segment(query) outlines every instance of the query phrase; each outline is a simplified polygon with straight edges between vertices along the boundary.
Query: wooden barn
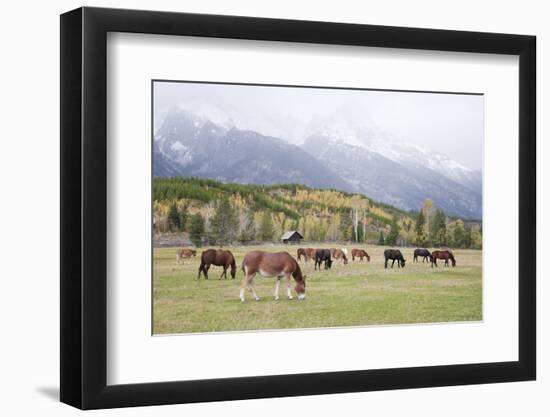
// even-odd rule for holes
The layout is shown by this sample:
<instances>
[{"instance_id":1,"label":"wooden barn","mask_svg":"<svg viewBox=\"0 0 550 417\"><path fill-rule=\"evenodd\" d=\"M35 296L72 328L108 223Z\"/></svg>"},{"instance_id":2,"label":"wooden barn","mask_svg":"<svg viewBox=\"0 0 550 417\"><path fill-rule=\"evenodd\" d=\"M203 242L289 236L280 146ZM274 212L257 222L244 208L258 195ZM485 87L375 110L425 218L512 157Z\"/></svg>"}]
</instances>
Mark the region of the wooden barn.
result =
<instances>
[{"instance_id":1,"label":"wooden barn","mask_svg":"<svg viewBox=\"0 0 550 417\"><path fill-rule=\"evenodd\" d=\"M288 244L299 244L303 238L303 237L299 232L295 231L288 231L283 234L282 239L283 243Z\"/></svg>"}]
</instances>

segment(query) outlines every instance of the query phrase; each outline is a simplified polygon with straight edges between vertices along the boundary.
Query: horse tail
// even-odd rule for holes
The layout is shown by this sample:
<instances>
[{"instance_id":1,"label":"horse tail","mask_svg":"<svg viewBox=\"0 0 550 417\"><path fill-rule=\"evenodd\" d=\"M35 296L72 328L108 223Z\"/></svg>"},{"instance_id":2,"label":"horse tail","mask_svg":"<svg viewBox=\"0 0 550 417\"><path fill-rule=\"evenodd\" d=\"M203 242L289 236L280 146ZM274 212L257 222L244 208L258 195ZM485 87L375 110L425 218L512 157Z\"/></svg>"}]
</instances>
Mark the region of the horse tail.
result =
<instances>
[{"instance_id":1,"label":"horse tail","mask_svg":"<svg viewBox=\"0 0 550 417\"><path fill-rule=\"evenodd\" d=\"M245 267L246 266L245 263L245 259L243 259L241 266L242 272L246 274Z\"/></svg>"}]
</instances>

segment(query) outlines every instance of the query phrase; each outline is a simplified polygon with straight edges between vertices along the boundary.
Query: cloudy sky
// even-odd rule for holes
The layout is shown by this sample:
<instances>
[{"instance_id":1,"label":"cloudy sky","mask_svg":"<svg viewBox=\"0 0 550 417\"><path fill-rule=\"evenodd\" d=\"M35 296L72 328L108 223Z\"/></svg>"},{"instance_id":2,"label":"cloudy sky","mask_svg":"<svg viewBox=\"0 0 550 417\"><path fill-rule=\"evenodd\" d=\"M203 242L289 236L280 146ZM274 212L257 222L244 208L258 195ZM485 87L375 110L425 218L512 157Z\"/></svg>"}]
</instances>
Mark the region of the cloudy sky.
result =
<instances>
[{"instance_id":1,"label":"cloudy sky","mask_svg":"<svg viewBox=\"0 0 550 417\"><path fill-rule=\"evenodd\" d=\"M404 142L441 153L473 169L481 170L484 120L482 95L420 93L362 90L278 87L177 82L154 82L154 101L155 129L158 129L166 112L174 108L185 109L222 125L254 130L265 135L274 136L299 145L311 134L325 132L344 140L350 139L350 143L367 142L373 137L383 140Z\"/></svg>"}]
</instances>

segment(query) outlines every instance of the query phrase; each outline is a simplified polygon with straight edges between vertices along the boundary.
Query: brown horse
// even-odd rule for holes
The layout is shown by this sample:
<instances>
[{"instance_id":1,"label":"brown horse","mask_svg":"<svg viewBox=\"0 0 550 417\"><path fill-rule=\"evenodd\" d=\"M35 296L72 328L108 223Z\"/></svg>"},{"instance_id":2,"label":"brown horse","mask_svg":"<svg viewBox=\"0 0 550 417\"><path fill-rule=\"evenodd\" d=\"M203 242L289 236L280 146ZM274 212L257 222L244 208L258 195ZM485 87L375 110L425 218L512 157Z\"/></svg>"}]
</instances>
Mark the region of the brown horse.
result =
<instances>
[{"instance_id":1,"label":"brown horse","mask_svg":"<svg viewBox=\"0 0 550 417\"><path fill-rule=\"evenodd\" d=\"M176 253L176 260L178 264L182 263L184 258L196 257L196 250L184 249L178 249Z\"/></svg>"},{"instance_id":2,"label":"brown horse","mask_svg":"<svg viewBox=\"0 0 550 417\"><path fill-rule=\"evenodd\" d=\"M457 266L456 265L456 262L453 254L451 251L447 250L439 251L441 250L436 250L431 253L432 259L432 268L435 265L437 268L437 259L440 259L445 260L445 264L444 264L447 268L449 265L449 261L450 259L453 267Z\"/></svg>"},{"instance_id":3,"label":"brown horse","mask_svg":"<svg viewBox=\"0 0 550 417\"><path fill-rule=\"evenodd\" d=\"M209 249L202 252L201 257L201 263L198 272L198 278L200 281L201 271L204 275L205 279L208 279L208 271L211 265L219 266L223 266L223 271L219 278L225 277L227 280L227 269L231 267L231 273L232 279L235 279L236 271L236 264L235 259L233 255L230 251L226 250L221 250Z\"/></svg>"},{"instance_id":4,"label":"brown horse","mask_svg":"<svg viewBox=\"0 0 550 417\"><path fill-rule=\"evenodd\" d=\"M306 260L315 259L316 249L312 248L307 248L305 249L306 257L307 257Z\"/></svg>"},{"instance_id":5,"label":"brown horse","mask_svg":"<svg viewBox=\"0 0 550 417\"><path fill-rule=\"evenodd\" d=\"M352 252L352 261L354 261L357 256L360 260L361 261L363 261L363 258L366 257L368 263L369 261L370 263L370 257L368 253L365 250L361 249L352 249L351 254Z\"/></svg>"},{"instance_id":6,"label":"brown horse","mask_svg":"<svg viewBox=\"0 0 550 417\"><path fill-rule=\"evenodd\" d=\"M314 253L315 250L310 248L302 249L304 248L301 248L297 249L297 260L300 261L301 261L302 256L307 263L308 261L313 257L309 254Z\"/></svg>"},{"instance_id":7,"label":"brown horse","mask_svg":"<svg viewBox=\"0 0 550 417\"><path fill-rule=\"evenodd\" d=\"M240 298L241 302L245 302L244 293L246 287L252 292L253 297L256 301L260 301L254 289L254 282L255 276L258 272L262 277L275 277L276 279L274 296L277 301L279 298L279 293L280 281L282 277L286 277L287 289L287 296L290 301L292 298L290 277L292 276L296 283L295 289L299 300L305 299L305 274L303 277L300 267L298 263L291 255L286 252L271 253L262 251L251 251L246 254L241 266L246 277L243 278L240 290Z\"/></svg>"},{"instance_id":8,"label":"brown horse","mask_svg":"<svg viewBox=\"0 0 550 417\"><path fill-rule=\"evenodd\" d=\"M341 249L332 248L330 249L331 257L334 258L336 260L343 260L343 264L345 265L349 262L348 261L345 251Z\"/></svg>"}]
</instances>

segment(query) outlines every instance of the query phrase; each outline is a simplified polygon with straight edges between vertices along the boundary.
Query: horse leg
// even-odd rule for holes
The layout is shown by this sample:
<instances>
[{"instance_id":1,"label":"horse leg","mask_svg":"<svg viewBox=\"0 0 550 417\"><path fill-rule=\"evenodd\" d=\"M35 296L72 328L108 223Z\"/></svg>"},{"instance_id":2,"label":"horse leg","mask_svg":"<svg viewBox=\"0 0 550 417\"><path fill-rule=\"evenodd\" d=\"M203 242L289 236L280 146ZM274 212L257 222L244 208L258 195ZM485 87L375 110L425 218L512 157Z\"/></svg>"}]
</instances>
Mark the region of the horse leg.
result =
<instances>
[{"instance_id":1,"label":"horse leg","mask_svg":"<svg viewBox=\"0 0 550 417\"><path fill-rule=\"evenodd\" d=\"M204 265L201 261L200 267L199 265L198 276L197 280L200 280L201 273L203 270Z\"/></svg>"},{"instance_id":2,"label":"horse leg","mask_svg":"<svg viewBox=\"0 0 550 417\"><path fill-rule=\"evenodd\" d=\"M221 281L222 277L226 277L224 278L227 279L227 273L226 275L227 270L227 266L225 264L223 267L223 272L221 274L219 279L220 279Z\"/></svg>"},{"instance_id":3,"label":"horse leg","mask_svg":"<svg viewBox=\"0 0 550 417\"><path fill-rule=\"evenodd\" d=\"M291 274L287 274L286 276L287 290L287 296L288 300L292 300L293 299L291 291Z\"/></svg>"},{"instance_id":4,"label":"horse leg","mask_svg":"<svg viewBox=\"0 0 550 417\"><path fill-rule=\"evenodd\" d=\"M392 268L394 267L395 259L392 259L391 269Z\"/></svg>"},{"instance_id":5,"label":"horse leg","mask_svg":"<svg viewBox=\"0 0 550 417\"><path fill-rule=\"evenodd\" d=\"M254 285L255 283L255 274L252 274L248 281L249 290L251 291L253 298L257 301L261 300L260 299L257 295L255 291Z\"/></svg>"},{"instance_id":6,"label":"horse leg","mask_svg":"<svg viewBox=\"0 0 550 417\"><path fill-rule=\"evenodd\" d=\"M276 302L278 299L279 301L279 295L280 279L281 279L280 277L276 277L275 289L274 294Z\"/></svg>"},{"instance_id":7,"label":"horse leg","mask_svg":"<svg viewBox=\"0 0 550 417\"><path fill-rule=\"evenodd\" d=\"M388 260L386 257L385 262L385 269L387 269Z\"/></svg>"},{"instance_id":8,"label":"horse leg","mask_svg":"<svg viewBox=\"0 0 550 417\"><path fill-rule=\"evenodd\" d=\"M245 288L249 287L248 286L249 277L246 273L241 282L240 293L239 299L240 297L241 302L243 302L245 301L244 292Z\"/></svg>"},{"instance_id":9,"label":"horse leg","mask_svg":"<svg viewBox=\"0 0 550 417\"><path fill-rule=\"evenodd\" d=\"M206 264L203 269L203 273L205 277L205 279L208 279L208 271L211 265L210 264Z\"/></svg>"}]
</instances>

